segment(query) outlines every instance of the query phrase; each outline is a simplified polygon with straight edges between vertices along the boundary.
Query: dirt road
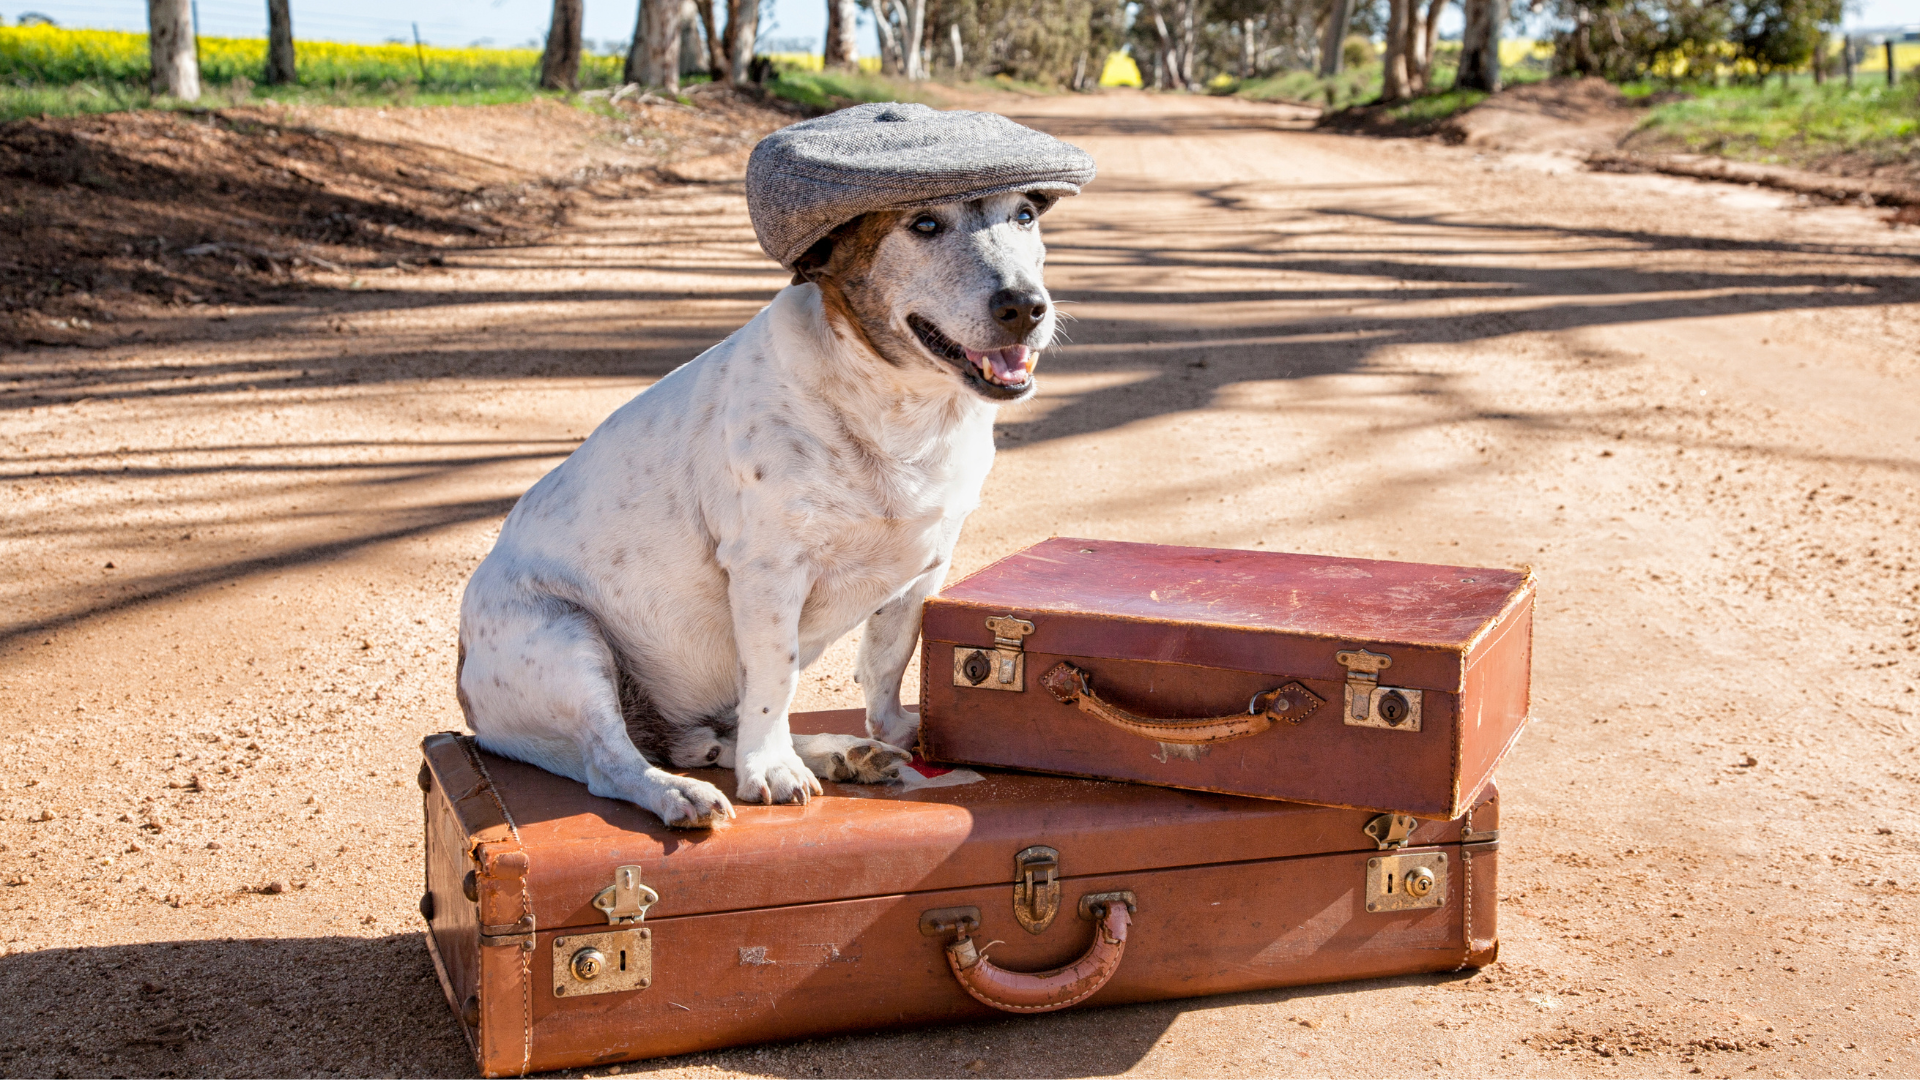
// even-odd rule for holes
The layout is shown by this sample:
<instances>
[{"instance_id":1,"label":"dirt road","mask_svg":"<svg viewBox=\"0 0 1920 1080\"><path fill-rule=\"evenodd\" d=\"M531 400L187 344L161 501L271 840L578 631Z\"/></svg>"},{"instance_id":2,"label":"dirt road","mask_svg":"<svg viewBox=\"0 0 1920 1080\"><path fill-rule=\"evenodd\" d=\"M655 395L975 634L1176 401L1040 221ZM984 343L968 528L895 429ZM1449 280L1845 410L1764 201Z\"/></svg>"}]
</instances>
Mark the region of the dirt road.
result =
<instances>
[{"instance_id":1,"label":"dirt road","mask_svg":"<svg viewBox=\"0 0 1920 1080\"><path fill-rule=\"evenodd\" d=\"M1503 958L1481 974L1301 989L710 1054L626 1068L627 1073L816 1075L1913 1075L1920 1072L1920 811L1920 236L1853 208L1812 208L1750 189L1572 171L1565 160L1314 134L1279 107L1137 96L996 101L1095 154L1100 181L1047 217L1053 287L1077 320L1042 367L1039 401L1003 414L1000 458L961 545L958 570L1053 533L1536 568L1542 578L1533 729L1504 768ZM444 275L375 277L293 307L222 310L191 341L0 355L0 1002L0 1072L20 1074L461 1074L472 1067L418 943L418 738L461 723L449 686L458 592L513 499L618 403L745 321L785 280L754 246L737 184L722 178L599 203L543 246L458 254ZM844 644L807 673L801 707L857 703Z\"/></svg>"}]
</instances>

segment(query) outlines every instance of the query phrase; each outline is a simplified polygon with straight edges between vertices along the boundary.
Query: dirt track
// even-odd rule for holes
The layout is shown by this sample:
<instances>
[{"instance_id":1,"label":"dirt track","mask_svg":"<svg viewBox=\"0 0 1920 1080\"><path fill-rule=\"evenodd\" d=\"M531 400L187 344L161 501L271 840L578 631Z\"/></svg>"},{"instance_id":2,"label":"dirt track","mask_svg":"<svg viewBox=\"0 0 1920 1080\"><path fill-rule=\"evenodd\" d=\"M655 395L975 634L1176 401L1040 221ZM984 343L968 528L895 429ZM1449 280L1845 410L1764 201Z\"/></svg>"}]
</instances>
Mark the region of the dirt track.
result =
<instances>
[{"instance_id":1,"label":"dirt track","mask_svg":"<svg viewBox=\"0 0 1920 1080\"><path fill-rule=\"evenodd\" d=\"M1136 97L994 101L1093 152L1102 179L1047 217L1052 287L1078 320L1043 366L1041 399L1004 415L1001 457L961 545L958 570L1054 533L1537 568L1543 580L1533 729L1504 768L1502 961L1482 974L1311 988L711 1054L624 1070L692 1074L1913 1075L1920 1072L1920 811L1920 235L1853 208L1810 208L1745 188L1571 171L1564 160L1308 133L1283 110L1227 101ZM287 307L234 309L184 343L0 355L0 836L0 1070L8 1074L460 1074L472 1067L418 943L418 738L461 723L449 689L457 593L513 499L619 402L745 321L785 280L753 245L737 185L723 179L597 203L545 246L460 253L443 275L384 278ZM845 645L807 673L800 707L857 703Z\"/></svg>"}]
</instances>

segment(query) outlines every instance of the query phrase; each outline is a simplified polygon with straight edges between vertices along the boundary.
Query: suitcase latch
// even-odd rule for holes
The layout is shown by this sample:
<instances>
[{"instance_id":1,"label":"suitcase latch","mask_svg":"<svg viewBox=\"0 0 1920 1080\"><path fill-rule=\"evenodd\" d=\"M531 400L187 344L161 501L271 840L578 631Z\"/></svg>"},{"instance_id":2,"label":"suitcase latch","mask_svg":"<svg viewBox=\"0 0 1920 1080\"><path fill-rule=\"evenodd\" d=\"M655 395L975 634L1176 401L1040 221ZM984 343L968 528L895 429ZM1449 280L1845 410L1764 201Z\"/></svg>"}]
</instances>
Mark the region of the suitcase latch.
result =
<instances>
[{"instance_id":1,"label":"suitcase latch","mask_svg":"<svg viewBox=\"0 0 1920 1080\"><path fill-rule=\"evenodd\" d=\"M1061 889L1058 878L1059 854L1055 848L1037 845L1024 849L1015 856L1015 879L1012 905L1016 921L1031 934L1043 934L1058 913Z\"/></svg>"},{"instance_id":2,"label":"suitcase latch","mask_svg":"<svg viewBox=\"0 0 1920 1080\"><path fill-rule=\"evenodd\" d=\"M1349 671L1345 687L1345 710L1344 721L1346 725L1416 732L1421 730L1422 691L1379 686L1379 672L1392 665L1392 657L1363 650L1344 650L1336 653L1336 660Z\"/></svg>"},{"instance_id":3,"label":"suitcase latch","mask_svg":"<svg viewBox=\"0 0 1920 1080\"><path fill-rule=\"evenodd\" d=\"M1381 850L1398 849L1404 847L1419 824L1419 820L1409 815L1390 813L1376 816L1363 827L1363 831L1376 842L1377 848Z\"/></svg>"},{"instance_id":4,"label":"suitcase latch","mask_svg":"<svg viewBox=\"0 0 1920 1080\"><path fill-rule=\"evenodd\" d=\"M641 866L627 865L616 868L613 884L602 890L593 898L592 906L606 914L610 925L630 925L644 921L648 909L660 900L656 891L641 882Z\"/></svg>"},{"instance_id":5,"label":"suitcase latch","mask_svg":"<svg viewBox=\"0 0 1920 1080\"><path fill-rule=\"evenodd\" d=\"M986 618L986 626L994 635L994 648L988 649L958 645L954 650L954 686L1024 692L1024 663L1023 640L1036 629L1032 622L1008 616Z\"/></svg>"}]
</instances>

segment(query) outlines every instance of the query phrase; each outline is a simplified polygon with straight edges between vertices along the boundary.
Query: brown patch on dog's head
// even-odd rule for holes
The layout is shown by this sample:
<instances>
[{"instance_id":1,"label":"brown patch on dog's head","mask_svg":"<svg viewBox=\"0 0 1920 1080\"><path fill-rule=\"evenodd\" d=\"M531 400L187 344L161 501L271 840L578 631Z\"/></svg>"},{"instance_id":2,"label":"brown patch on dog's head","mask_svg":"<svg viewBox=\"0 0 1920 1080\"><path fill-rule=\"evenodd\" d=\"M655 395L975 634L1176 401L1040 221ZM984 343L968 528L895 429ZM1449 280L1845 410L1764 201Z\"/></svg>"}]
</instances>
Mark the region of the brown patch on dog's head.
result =
<instances>
[{"instance_id":1,"label":"brown patch on dog's head","mask_svg":"<svg viewBox=\"0 0 1920 1080\"><path fill-rule=\"evenodd\" d=\"M868 334L861 308L872 306L860 302L865 298L868 273L881 242L899 225L903 211L871 212L835 228L795 261L793 283L813 282L819 288L829 323L877 354L885 356ZM885 318L877 309L870 314Z\"/></svg>"}]
</instances>

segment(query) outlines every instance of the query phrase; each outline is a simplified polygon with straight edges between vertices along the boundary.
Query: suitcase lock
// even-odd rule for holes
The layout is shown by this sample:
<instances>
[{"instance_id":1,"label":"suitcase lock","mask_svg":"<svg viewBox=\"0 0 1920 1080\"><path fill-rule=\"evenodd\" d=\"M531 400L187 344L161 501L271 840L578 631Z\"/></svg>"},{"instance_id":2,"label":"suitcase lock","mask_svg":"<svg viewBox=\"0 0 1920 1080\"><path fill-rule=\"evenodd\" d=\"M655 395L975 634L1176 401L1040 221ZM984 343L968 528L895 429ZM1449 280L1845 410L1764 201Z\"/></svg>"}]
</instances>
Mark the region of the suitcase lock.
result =
<instances>
[{"instance_id":1,"label":"suitcase lock","mask_svg":"<svg viewBox=\"0 0 1920 1080\"><path fill-rule=\"evenodd\" d=\"M1421 730L1422 706L1422 690L1379 686L1379 672L1392 665L1392 657L1363 650L1344 650L1336 653L1336 659L1348 672L1345 688L1345 710L1344 721L1346 725L1416 732Z\"/></svg>"},{"instance_id":2,"label":"suitcase lock","mask_svg":"<svg viewBox=\"0 0 1920 1080\"><path fill-rule=\"evenodd\" d=\"M994 647L990 649L962 646L954 647L953 681L956 686L1019 692L1024 692L1024 661L1023 640L1036 629L1032 622L1007 616L986 618L985 625L994 635Z\"/></svg>"},{"instance_id":3,"label":"suitcase lock","mask_svg":"<svg viewBox=\"0 0 1920 1080\"><path fill-rule=\"evenodd\" d=\"M660 900L656 891L640 882L641 866L631 865L616 868L613 884L597 893L591 905L606 915L611 929L600 933L565 933L552 939L552 984L555 997L582 996L648 988L651 983L652 950L651 929L642 926L648 909Z\"/></svg>"},{"instance_id":4,"label":"suitcase lock","mask_svg":"<svg viewBox=\"0 0 1920 1080\"><path fill-rule=\"evenodd\" d=\"M1037 935L1045 932L1058 913L1061 889L1058 878L1059 854L1055 848L1036 845L1023 850L1015 856L1015 878L1012 907L1016 919L1029 933Z\"/></svg>"}]
</instances>

